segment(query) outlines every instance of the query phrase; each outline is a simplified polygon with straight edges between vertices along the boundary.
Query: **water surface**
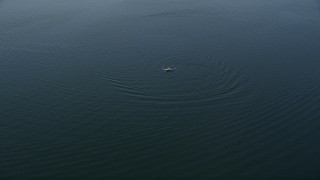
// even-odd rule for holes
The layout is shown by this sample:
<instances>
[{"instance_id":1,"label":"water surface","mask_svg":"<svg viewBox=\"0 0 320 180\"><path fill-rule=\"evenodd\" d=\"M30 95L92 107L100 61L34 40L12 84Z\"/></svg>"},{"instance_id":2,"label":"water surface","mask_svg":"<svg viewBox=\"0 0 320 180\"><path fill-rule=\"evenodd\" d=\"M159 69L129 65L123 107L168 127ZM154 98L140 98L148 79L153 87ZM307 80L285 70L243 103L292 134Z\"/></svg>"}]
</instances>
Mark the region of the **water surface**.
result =
<instances>
[{"instance_id":1,"label":"water surface","mask_svg":"<svg viewBox=\"0 0 320 180\"><path fill-rule=\"evenodd\" d=\"M77 0L1 0L0 8L0 178L113 178L316 178L320 178L320 81L320 1L312 0L299 1L295 0L198 0ZM161 69L168 66L177 68L173 73L166 73Z\"/></svg>"}]
</instances>

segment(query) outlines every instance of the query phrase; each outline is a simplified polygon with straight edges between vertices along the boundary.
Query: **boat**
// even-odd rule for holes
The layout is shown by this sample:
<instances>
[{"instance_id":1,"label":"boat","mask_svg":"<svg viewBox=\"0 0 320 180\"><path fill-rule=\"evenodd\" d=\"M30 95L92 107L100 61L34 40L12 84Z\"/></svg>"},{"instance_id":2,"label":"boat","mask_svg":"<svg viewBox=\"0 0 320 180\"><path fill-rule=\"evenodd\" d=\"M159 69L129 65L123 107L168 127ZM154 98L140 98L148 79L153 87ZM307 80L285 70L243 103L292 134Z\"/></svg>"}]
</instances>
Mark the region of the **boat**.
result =
<instances>
[{"instance_id":1,"label":"boat","mask_svg":"<svg viewBox=\"0 0 320 180\"><path fill-rule=\"evenodd\" d=\"M167 72L171 72L174 71L175 68L174 68L166 67L168 68L163 68L163 70Z\"/></svg>"}]
</instances>

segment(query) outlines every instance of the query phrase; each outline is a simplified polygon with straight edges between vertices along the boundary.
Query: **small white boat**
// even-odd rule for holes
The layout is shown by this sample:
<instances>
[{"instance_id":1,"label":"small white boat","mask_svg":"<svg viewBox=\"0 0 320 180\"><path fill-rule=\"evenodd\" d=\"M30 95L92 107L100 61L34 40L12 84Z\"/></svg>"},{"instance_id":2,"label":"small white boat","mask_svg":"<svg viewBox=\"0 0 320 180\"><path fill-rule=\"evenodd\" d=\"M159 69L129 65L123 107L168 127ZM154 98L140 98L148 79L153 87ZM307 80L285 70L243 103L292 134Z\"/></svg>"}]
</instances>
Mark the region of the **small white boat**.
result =
<instances>
[{"instance_id":1,"label":"small white boat","mask_svg":"<svg viewBox=\"0 0 320 180\"><path fill-rule=\"evenodd\" d=\"M171 72L174 71L175 68L174 68L166 67L168 68L163 68L163 70L167 72Z\"/></svg>"}]
</instances>

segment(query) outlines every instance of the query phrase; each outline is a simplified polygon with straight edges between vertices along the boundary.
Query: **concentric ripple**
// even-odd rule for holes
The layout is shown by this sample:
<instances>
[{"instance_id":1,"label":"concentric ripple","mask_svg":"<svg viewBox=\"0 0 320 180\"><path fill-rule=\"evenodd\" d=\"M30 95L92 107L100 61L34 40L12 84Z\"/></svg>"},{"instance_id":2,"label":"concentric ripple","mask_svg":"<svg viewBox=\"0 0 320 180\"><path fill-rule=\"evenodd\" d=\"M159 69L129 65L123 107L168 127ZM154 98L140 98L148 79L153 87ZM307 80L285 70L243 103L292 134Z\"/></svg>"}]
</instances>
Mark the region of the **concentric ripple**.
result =
<instances>
[{"instance_id":1,"label":"concentric ripple","mask_svg":"<svg viewBox=\"0 0 320 180\"><path fill-rule=\"evenodd\" d=\"M227 65L220 61L214 59L208 58L178 57L170 57L168 58L160 59L155 65L147 63L139 63L127 69L116 67L109 71L105 72L105 76L115 87L126 95L133 98L137 102L142 102L151 101L157 103L173 104L180 103L199 103L213 101L225 100L234 96L241 92L245 86L246 82L244 77L238 69ZM161 69L168 66L176 68L174 72L166 72Z\"/></svg>"}]
</instances>

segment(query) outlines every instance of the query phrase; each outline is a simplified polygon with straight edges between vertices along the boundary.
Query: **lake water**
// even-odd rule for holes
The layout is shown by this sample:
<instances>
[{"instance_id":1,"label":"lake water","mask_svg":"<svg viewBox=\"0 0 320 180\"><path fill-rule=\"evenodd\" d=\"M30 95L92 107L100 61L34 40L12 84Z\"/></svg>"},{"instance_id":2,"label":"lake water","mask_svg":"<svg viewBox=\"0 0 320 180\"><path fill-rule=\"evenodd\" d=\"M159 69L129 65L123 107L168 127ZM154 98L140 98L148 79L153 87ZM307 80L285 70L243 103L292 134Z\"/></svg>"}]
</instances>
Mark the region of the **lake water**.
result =
<instances>
[{"instance_id":1,"label":"lake water","mask_svg":"<svg viewBox=\"0 0 320 180\"><path fill-rule=\"evenodd\" d=\"M320 179L320 0L108 0L0 0L0 178L132 178L136 179L163 178L303 178ZM166 67L177 68L172 72L162 71Z\"/></svg>"}]
</instances>

